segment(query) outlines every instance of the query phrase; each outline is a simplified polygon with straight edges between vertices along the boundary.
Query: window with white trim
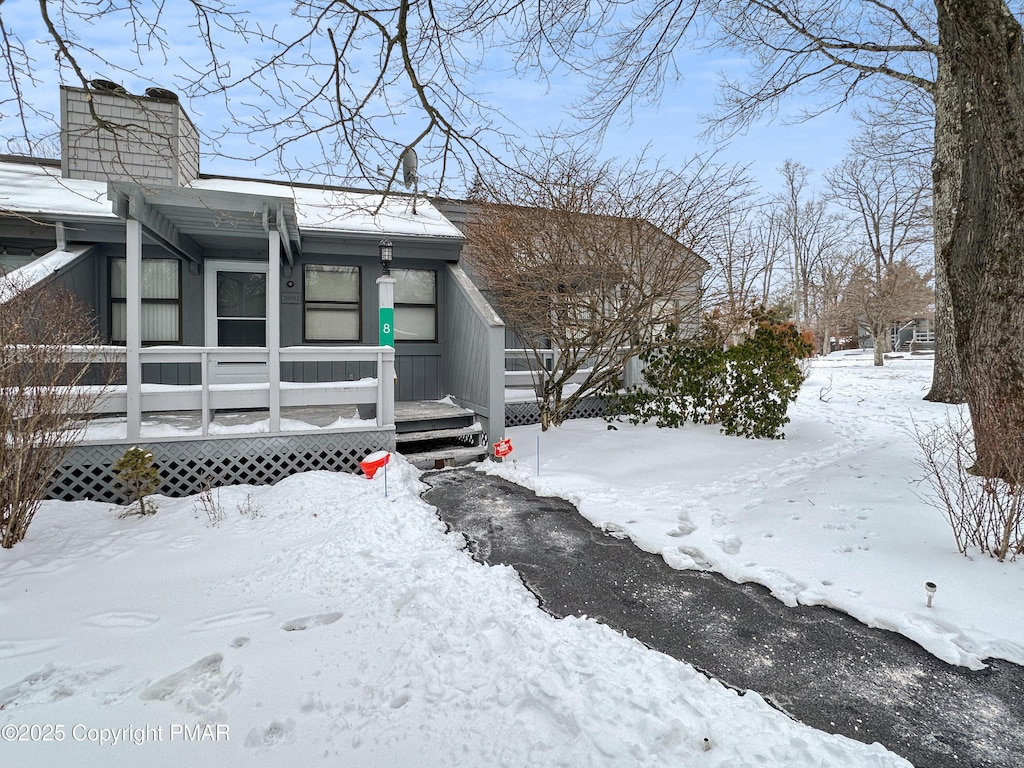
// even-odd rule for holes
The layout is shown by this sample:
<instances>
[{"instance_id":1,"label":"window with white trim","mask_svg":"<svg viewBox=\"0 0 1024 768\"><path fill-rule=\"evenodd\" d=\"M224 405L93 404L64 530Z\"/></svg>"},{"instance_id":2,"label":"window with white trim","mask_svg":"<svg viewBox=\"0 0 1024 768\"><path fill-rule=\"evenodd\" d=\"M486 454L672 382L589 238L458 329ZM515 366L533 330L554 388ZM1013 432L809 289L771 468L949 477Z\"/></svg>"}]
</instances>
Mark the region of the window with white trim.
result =
<instances>
[{"instance_id":1,"label":"window with white trim","mask_svg":"<svg viewBox=\"0 0 1024 768\"><path fill-rule=\"evenodd\" d=\"M304 340L308 342L359 342L361 334L360 268L351 266L316 265L304 265Z\"/></svg>"},{"instance_id":2,"label":"window with white trim","mask_svg":"<svg viewBox=\"0 0 1024 768\"><path fill-rule=\"evenodd\" d=\"M395 308L395 341L437 341L436 284L436 272L431 270L393 269L392 274L396 279L394 296Z\"/></svg>"},{"instance_id":3,"label":"window with white trim","mask_svg":"<svg viewBox=\"0 0 1024 768\"><path fill-rule=\"evenodd\" d=\"M143 344L175 344L181 342L181 284L180 261L176 259L143 259L141 263L142 290L141 303L141 339ZM110 261L111 343L122 344L126 343L126 259L115 258Z\"/></svg>"}]
</instances>

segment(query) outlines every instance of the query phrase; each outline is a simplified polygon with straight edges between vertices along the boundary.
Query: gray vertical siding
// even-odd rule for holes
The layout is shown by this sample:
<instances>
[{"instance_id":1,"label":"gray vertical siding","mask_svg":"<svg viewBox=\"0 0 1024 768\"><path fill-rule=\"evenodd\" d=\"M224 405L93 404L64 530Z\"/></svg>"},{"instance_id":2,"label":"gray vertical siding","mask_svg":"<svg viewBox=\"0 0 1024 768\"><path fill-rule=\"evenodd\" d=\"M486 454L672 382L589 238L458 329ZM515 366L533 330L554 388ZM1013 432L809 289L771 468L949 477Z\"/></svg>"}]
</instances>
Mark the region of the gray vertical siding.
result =
<instances>
[{"instance_id":1,"label":"gray vertical siding","mask_svg":"<svg viewBox=\"0 0 1024 768\"><path fill-rule=\"evenodd\" d=\"M396 401L437 400L444 396L442 372L442 357L439 351L433 354L402 354L400 347L396 349L396 370L397 376Z\"/></svg>"},{"instance_id":2,"label":"gray vertical siding","mask_svg":"<svg viewBox=\"0 0 1024 768\"><path fill-rule=\"evenodd\" d=\"M447 301L439 310L442 316L441 337L446 353L444 359L444 379L447 391L463 405L476 411L486 423L485 428L491 441L504 436L504 367L505 325L459 265L447 264Z\"/></svg>"},{"instance_id":3,"label":"gray vertical siding","mask_svg":"<svg viewBox=\"0 0 1024 768\"><path fill-rule=\"evenodd\" d=\"M99 283L98 273L100 272L101 256L101 249L97 247L91 247L71 263L64 266L53 278L54 282L67 290L82 302L91 308L97 306Z\"/></svg>"}]
</instances>

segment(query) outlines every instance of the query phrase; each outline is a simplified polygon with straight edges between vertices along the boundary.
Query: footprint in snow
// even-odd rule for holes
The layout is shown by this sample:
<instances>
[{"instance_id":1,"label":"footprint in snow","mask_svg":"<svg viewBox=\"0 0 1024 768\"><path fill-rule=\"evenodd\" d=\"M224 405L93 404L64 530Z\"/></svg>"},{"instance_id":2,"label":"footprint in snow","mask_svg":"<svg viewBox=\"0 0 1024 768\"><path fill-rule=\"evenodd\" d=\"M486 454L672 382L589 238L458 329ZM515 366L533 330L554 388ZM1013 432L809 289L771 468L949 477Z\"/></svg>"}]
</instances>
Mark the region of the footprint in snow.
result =
<instances>
[{"instance_id":1,"label":"footprint in snow","mask_svg":"<svg viewBox=\"0 0 1024 768\"><path fill-rule=\"evenodd\" d=\"M343 612L333 612L323 614L298 618L290 620L280 626L285 631L298 631L305 630L311 627L333 624L343 617Z\"/></svg>"},{"instance_id":2,"label":"footprint in snow","mask_svg":"<svg viewBox=\"0 0 1024 768\"><path fill-rule=\"evenodd\" d=\"M725 554L735 555L741 550L742 544L742 540L734 534L727 534L713 537L714 542Z\"/></svg>"},{"instance_id":3,"label":"footprint in snow","mask_svg":"<svg viewBox=\"0 0 1024 768\"><path fill-rule=\"evenodd\" d=\"M242 667L237 667L228 672L222 671L223 655L218 653L206 657L185 668L146 687L139 695L140 699L165 701L178 705L186 711L210 722L225 719L225 714L220 705L240 688L239 679L242 674Z\"/></svg>"},{"instance_id":4,"label":"footprint in snow","mask_svg":"<svg viewBox=\"0 0 1024 768\"><path fill-rule=\"evenodd\" d=\"M50 664L45 667L29 675L18 682L0 690L0 710L6 709L12 705L46 704L70 697L92 686L95 681L117 670L117 666L91 668L75 668Z\"/></svg>"},{"instance_id":5,"label":"footprint in snow","mask_svg":"<svg viewBox=\"0 0 1024 768\"><path fill-rule=\"evenodd\" d=\"M291 718L286 718L282 720L275 720L265 727L261 728L253 728L246 737L245 744L246 748L273 747L284 744L294 743L296 739L296 722Z\"/></svg>"},{"instance_id":6,"label":"footprint in snow","mask_svg":"<svg viewBox=\"0 0 1024 768\"><path fill-rule=\"evenodd\" d=\"M141 629L152 625L160 621L160 615L134 612L105 612L88 617L83 620L85 624L102 628L117 629Z\"/></svg>"},{"instance_id":7,"label":"footprint in snow","mask_svg":"<svg viewBox=\"0 0 1024 768\"><path fill-rule=\"evenodd\" d=\"M263 609L244 609L211 617L193 624L191 631L196 632L255 623L265 620L274 616L271 611Z\"/></svg>"}]
</instances>

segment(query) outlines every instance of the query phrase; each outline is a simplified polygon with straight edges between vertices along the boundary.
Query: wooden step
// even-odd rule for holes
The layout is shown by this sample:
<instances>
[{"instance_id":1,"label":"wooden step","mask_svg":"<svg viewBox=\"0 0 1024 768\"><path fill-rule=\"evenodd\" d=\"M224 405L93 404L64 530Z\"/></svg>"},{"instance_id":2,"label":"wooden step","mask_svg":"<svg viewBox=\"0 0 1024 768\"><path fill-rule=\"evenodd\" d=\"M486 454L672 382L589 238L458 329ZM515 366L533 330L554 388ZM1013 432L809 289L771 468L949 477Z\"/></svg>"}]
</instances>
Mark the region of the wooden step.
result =
<instances>
[{"instance_id":1,"label":"wooden step","mask_svg":"<svg viewBox=\"0 0 1024 768\"><path fill-rule=\"evenodd\" d=\"M425 431L396 433L396 443L402 443L419 442L433 440L443 440L482 435L482 426L478 423L469 426L437 429Z\"/></svg>"},{"instance_id":2,"label":"wooden step","mask_svg":"<svg viewBox=\"0 0 1024 768\"><path fill-rule=\"evenodd\" d=\"M475 447L445 448L419 453L403 453L399 451L404 458L419 469L430 469L469 463L487 458L488 452L487 446L477 446Z\"/></svg>"}]
</instances>

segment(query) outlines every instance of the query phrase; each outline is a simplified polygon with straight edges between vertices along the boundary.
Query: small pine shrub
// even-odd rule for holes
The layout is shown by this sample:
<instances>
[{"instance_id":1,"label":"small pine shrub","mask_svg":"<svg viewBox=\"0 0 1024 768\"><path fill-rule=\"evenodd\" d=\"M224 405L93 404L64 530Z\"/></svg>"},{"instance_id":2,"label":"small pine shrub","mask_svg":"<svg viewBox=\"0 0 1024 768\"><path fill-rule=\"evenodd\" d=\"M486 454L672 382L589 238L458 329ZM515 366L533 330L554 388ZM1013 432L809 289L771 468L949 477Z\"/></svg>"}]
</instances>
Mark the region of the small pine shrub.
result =
<instances>
[{"instance_id":1,"label":"small pine shrub","mask_svg":"<svg viewBox=\"0 0 1024 768\"><path fill-rule=\"evenodd\" d=\"M129 502L129 507L124 514L150 515L157 511L156 504L147 498L159 487L161 479L151 451L133 445L112 466L119 487L124 490Z\"/></svg>"},{"instance_id":2,"label":"small pine shrub","mask_svg":"<svg viewBox=\"0 0 1024 768\"><path fill-rule=\"evenodd\" d=\"M641 357L645 364L643 384L611 397L608 403L609 419L624 417L634 424L652 422L659 427L679 427L685 423L720 424L724 434L756 438L783 439L782 427L789 422L787 405L794 400L805 377L799 361L813 353L813 348L791 323L778 322L763 313L754 313L754 332L740 344L724 349L717 338L710 335L696 342L676 340L671 328L659 344Z\"/></svg>"}]
</instances>

